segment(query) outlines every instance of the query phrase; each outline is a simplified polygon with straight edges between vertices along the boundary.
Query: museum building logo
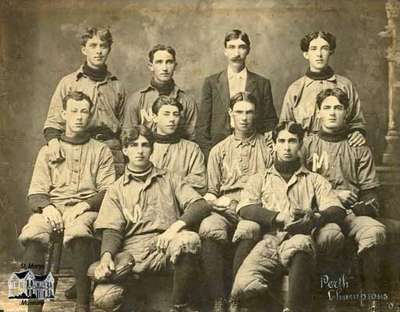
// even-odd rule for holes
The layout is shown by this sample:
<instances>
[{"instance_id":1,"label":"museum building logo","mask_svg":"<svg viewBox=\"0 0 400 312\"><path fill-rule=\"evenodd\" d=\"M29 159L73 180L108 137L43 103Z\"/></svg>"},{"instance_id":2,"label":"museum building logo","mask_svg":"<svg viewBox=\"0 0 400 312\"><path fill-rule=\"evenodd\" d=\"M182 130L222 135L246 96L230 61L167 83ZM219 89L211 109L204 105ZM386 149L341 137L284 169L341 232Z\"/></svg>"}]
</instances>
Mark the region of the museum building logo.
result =
<instances>
[{"instance_id":1,"label":"museum building logo","mask_svg":"<svg viewBox=\"0 0 400 312\"><path fill-rule=\"evenodd\" d=\"M51 272L45 275L36 275L30 270L24 270L26 271L16 272L12 273L8 281L8 299L54 299L54 278Z\"/></svg>"}]
</instances>

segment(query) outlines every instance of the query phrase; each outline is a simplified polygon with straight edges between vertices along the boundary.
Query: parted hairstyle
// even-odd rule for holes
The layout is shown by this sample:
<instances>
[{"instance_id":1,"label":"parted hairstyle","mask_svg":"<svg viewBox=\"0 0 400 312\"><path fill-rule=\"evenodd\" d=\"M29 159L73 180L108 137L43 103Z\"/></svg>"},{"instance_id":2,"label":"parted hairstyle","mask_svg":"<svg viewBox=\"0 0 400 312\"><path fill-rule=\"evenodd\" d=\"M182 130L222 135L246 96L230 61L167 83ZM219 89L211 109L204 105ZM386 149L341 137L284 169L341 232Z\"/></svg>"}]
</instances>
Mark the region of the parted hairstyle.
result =
<instances>
[{"instance_id":1,"label":"parted hairstyle","mask_svg":"<svg viewBox=\"0 0 400 312\"><path fill-rule=\"evenodd\" d=\"M149 62L152 63L154 59L154 54L159 51L166 51L172 55L175 62L176 60L176 52L174 48L173 47L162 44L157 44L149 51L148 56Z\"/></svg>"},{"instance_id":2,"label":"parted hairstyle","mask_svg":"<svg viewBox=\"0 0 400 312\"><path fill-rule=\"evenodd\" d=\"M152 148L154 144L155 140L154 136L152 131L143 125L138 125L136 126L131 127L133 128L124 129L120 135L121 141L122 146L126 148L130 145L134 143L135 139L136 141L140 135L146 138L149 142Z\"/></svg>"},{"instance_id":3,"label":"parted hairstyle","mask_svg":"<svg viewBox=\"0 0 400 312\"><path fill-rule=\"evenodd\" d=\"M338 88L334 88L332 89L326 89L319 92L316 98L316 103L318 108L320 109L323 102L327 97L332 96L336 97L338 100L344 107L346 110L349 106L349 99L347 95L342 89Z\"/></svg>"},{"instance_id":4,"label":"parted hairstyle","mask_svg":"<svg viewBox=\"0 0 400 312\"><path fill-rule=\"evenodd\" d=\"M310 42L315 39L319 37L320 37L325 40L329 43L329 48L332 54L335 51L336 47L336 37L332 34L328 32L319 31L317 32L312 32L307 34L301 39L300 43L300 47L303 52L307 52L309 49Z\"/></svg>"},{"instance_id":5,"label":"parted hairstyle","mask_svg":"<svg viewBox=\"0 0 400 312\"><path fill-rule=\"evenodd\" d=\"M250 40L248 34L242 31L237 29L233 29L225 34L224 43L225 49L227 46L227 42L231 40L240 39L247 44L247 45L250 49Z\"/></svg>"},{"instance_id":6,"label":"parted hairstyle","mask_svg":"<svg viewBox=\"0 0 400 312\"><path fill-rule=\"evenodd\" d=\"M178 108L179 112L181 112L183 111L183 107L181 103L179 103L176 99L165 95L162 95L158 97L152 106L152 112L157 115L158 115L160 108L165 105L169 105L174 106Z\"/></svg>"},{"instance_id":7,"label":"parted hairstyle","mask_svg":"<svg viewBox=\"0 0 400 312\"><path fill-rule=\"evenodd\" d=\"M234 106L237 102L244 101L251 103L255 106L256 106L256 100L254 96L251 93L247 92L239 92L230 98L230 106L229 104L230 109L233 109Z\"/></svg>"},{"instance_id":8,"label":"parted hairstyle","mask_svg":"<svg viewBox=\"0 0 400 312\"><path fill-rule=\"evenodd\" d=\"M304 138L305 132L301 125L295 122L291 121L282 121L273 129L272 134L272 138L274 143L276 143L277 138L280 132L284 130L286 130L290 133L297 135L298 138L300 143L302 143Z\"/></svg>"},{"instance_id":9,"label":"parted hairstyle","mask_svg":"<svg viewBox=\"0 0 400 312\"><path fill-rule=\"evenodd\" d=\"M67 102L71 99L75 100L76 101L87 101L89 104L89 108L90 112L93 106L93 103L89 96L84 93L80 91L69 91L66 96L62 99L62 104L63 110L66 110L67 108Z\"/></svg>"},{"instance_id":10,"label":"parted hairstyle","mask_svg":"<svg viewBox=\"0 0 400 312\"><path fill-rule=\"evenodd\" d=\"M109 48L111 48L113 41L111 33L109 28L104 28L88 27L81 35L81 46L85 46L88 40L96 36L97 35L103 41L107 42Z\"/></svg>"}]
</instances>

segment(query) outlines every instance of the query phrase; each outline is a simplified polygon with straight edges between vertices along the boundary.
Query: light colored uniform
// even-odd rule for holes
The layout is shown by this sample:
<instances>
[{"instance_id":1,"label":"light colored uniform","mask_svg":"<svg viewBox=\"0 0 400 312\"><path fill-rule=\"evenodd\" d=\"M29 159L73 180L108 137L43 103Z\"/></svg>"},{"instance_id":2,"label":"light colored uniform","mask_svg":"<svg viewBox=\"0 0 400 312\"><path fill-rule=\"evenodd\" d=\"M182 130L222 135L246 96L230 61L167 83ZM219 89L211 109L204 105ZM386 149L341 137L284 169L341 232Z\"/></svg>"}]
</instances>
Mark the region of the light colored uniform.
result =
<instances>
[{"instance_id":1,"label":"light colored uniform","mask_svg":"<svg viewBox=\"0 0 400 312\"><path fill-rule=\"evenodd\" d=\"M124 114L123 128L128 129L141 124L150 129L155 130L156 126L154 122L154 115L152 111L152 106L159 96L159 92L153 87L149 85L149 86L139 91L134 93L128 98ZM179 127L180 134L185 138L190 140L194 140L194 132L198 111L195 101L176 85L169 96L177 100L183 107Z\"/></svg>"},{"instance_id":2,"label":"light colored uniform","mask_svg":"<svg viewBox=\"0 0 400 312\"><path fill-rule=\"evenodd\" d=\"M124 160L119 140L119 135L123 118L124 107L126 100L126 93L121 83L117 77L108 72L104 81L97 82L92 80L84 74L81 66L78 70L62 78L58 85L51 99L47 117L44 125L44 129L49 128L54 128L63 131L65 130L65 120L61 117L62 106L62 100L70 91L78 91L82 92L90 97L94 105L92 109L93 113L88 126L88 131L91 132L91 129L100 128L108 128L116 137L101 141L109 146L113 154L117 171L122 173L123 169Z\"/></svg>"},{"instance_id":3,"label":"light colored uniform","mask_svg":"<svg viewBox=\"0 0 400 312\"><path fill-rule=\"evenodd\" d=\"M290 85L285 95L280 116L280 121L294 121L302 125L307 134L317 133L320 128L320 121L317 115L318 109L316 102L316 97L322 90L335 88L339 88L346 93L349 99L349 116L348 121L350 129L360 129L365 130L366 122L363 115L358 94L352 83L348 78L336 74L325 80L314 80L306 76L301 77Z\"/></svg>"},{"instance_id":4,"label":"light colored uniform","mask_svg":"<svg viewBox=\"0 0 400 312\"><path fill-rule=\"evenodd\" d=\"M237 139L234 134L230 135L211 149L207 166L208 182L208 193L212 193L217 197L226 196L233 200L239 202L241 193L249 178L256 173L262 172L272 164L271 151L263 135L257 133L245 140ZM199 229L199 233L202 238L211 238L226 242L235 229L238 219L236 212L232 211L229 208L222 212L214 212L202 221ZM234 235L235 241L242 239L256 239L260 235L259 226L254 222L246 220L239 221L238 227Z\"/></svg>"},{"instance_id":5,"label":"light colored uniform","mask_svg":"<svg viewBox=\"0 0 400 312\"><path fill-rule=\"evenodd\" d=\"M322 211L332 206L342 207L340 202L328 181L318 174L311 172L302 166L296 171L288 182L283 179L273 165L265 173L255 175L251 177L242 193L240 202L238 206L238 210L250 204L259 204L268 209L283 214L284 226L295 220L295 212L300 210L317 212ZM298 252L304 252L315 258L315 243L310 235L297 234L292 236L285 232L273 228L253 249L243 263L236 276L232 290L232 295L241 297L263 293L270 285L273 279L286 270L293 256Z\"/></svg>"},{"instance_id":6,"label":"light colored uniform","mask_svg":"<svg viewBox=\"0 0 400 312\"><path fill-rule=\"evenodd\" d=\"M347 140L343 140L338 142L331 142L323 139L318 135L314 135L305 139L303 146L307 167L327 178L335 190L349 190L359 195L360 191L378 188L380 184L377 178L372 153L369 147L365 145L357 147L351 147ZM358 254L368 248L384 244L386 236L385 228L383 224L372 218L367 216L355 216L354 213L349 213L345 219L346 230L349 237L353 238L358 245Z\"/></svg>"},{"instance_id":7,"label":"light colored uniform","mask_svg":"<svg viewBox=\"0 0 400 312\"><path fill-rule=\"evenodd\" d=\"M99 192L104 191L115 181L115 172L112 153L106 145L91 138L89 141L83 144L73 144L61 141L61 145L65 153L65 159L63 162L54 164L49 161L48 149L47 145L42 147L39 153L36 161L28 195L43 194L48 195L52 204L62 213L64 219L72 205L90 198ZM47 245L52 228L46 221L42 214L36 212L30 218L27 224L22 230L19 240L23 243L29 240L35 240ZM87 211L81 215L70 224L64 224L65 228L64 233L64 243L68 243L71 239L79 237L93 237L93 223L97 216L97 212L93 211Z\"/></svg>"},{"instance_id":8,"label":"light colored uniform","mask_svg":"<svg viewBox=\"0 0 400 312\"><path fill-rule=\"evenodd\" d=\"M134 272L139 273L165 271L170 265L175 263L181 254L188 253L197 254L200 249L200 239L197 233L185 230L178 233L169 245L165 254L158 252L155 247L157 236L169 228L179 217L190 204L202 198L194 189L182 181L182 177L154 167L145 182L136 178L127 170L108 190L102 204L95 226L96 230L113 229L123 234L123 242L122 251L132 254L135 260ZM94 299L96 305L101 308L114 311L121 305L126 289L124 285L116 284L100 284L95 288Z\"/></svg>"},{"instance_id":9,"label":"light colored uniform","mask_svg":"<svg viewBox=\"0 0 400 312\"><path fill-rule=\"evenodd\" d=\"M196 143L181 138L179 142L170 144L168 143L154 143L153 152L150 159L155 166L167 170L183 177L183 181L187 183L199 192L203 192L206 190L207 184L206 170L204 156L199 147Z\"/></svg>"}]
</instances>

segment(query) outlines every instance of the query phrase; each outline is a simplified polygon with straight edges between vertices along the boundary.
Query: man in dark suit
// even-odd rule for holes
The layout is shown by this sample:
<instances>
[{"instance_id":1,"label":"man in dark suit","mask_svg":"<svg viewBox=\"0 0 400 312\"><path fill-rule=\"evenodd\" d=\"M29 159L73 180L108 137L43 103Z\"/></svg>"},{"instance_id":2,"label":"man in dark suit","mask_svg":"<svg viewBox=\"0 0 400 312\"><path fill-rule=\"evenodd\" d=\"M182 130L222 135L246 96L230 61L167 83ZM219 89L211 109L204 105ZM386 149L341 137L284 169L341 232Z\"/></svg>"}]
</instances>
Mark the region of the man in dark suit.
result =
<instances>
[{"instance_id":1,"label":"man in dark suit","mask_svg":"<svg viewBox=\"0 0 400 312\"><path fill-rule=\"evenodd\" d=\"M248 70L245 63L246 58L250 51L250 41L248 35L240 30L235 29L227 33L224 41L225 49L224 53L228 59L228 69L206 78L203 87L201 105L199 109L199 116L196 127L196 140L207 157L211 147L228 136L231 132L230 120L228 114L230 98L240 92L249 92L256 100L256 128L259 133L263 133L272 130L277 122L277 117L273 102L270 83L269 80Z\"/></svg>"}]
</instances>

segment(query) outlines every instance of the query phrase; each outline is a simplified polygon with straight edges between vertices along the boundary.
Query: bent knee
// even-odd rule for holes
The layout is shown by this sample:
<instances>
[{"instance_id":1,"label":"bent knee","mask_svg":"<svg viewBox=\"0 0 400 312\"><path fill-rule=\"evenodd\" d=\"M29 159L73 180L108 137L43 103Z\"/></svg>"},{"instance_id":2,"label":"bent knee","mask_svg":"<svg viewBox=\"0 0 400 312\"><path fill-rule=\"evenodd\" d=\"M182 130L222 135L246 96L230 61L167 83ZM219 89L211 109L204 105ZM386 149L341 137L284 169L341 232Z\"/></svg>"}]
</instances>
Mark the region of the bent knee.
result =
<instances>
[{"instance_id":1,"label":"bent knee","mask_svg":"<svg viewBox=\"0 0 400 312\"><path fill-rule=\"evenodd\" d=\"M314 236L318 253L322 255L329 255L334 256L340 254L344 247L345 241L345 237L341 230L340 226L334 223L328 223L321 228Z\"/></svg>"},{"instance_id":2,"label":"bent knee","mask_svg":"<svg viewBox=\"0 0 400 312\"><path fill-rule=\"evenodd\" d=\"M95 306L101 309L108 311L118 311L122 303L123 298L124 294L124 288L118 285L112 284L100 284L96 286L93 294L94 302Z\"/></svg>"},{"instance_id":3,"label":"bent knee","mask_svg":"<svg viewBox=\"0 0 400 312\"><path fill-rule=\"evenodd\" d=\"M175 263L177 258L182 254L198 254L200 250L201 246L201 241L199 236L197 233L190 231L183 231L178 233L171 243L168 249L168 254L170 257L172 263Z\"/></svg>"},{"instance_id":4,"label":"bent knee","mask_svg":"<svg viewBox=\"0 0 400 312\"><path fill-rule=\"evenodd\" d=\"M198 233L202 239L213 239L215 240L227 242L228 240L228 227L226 223L221 220L222 216L216 217L216 215L211 215L203 220L200 225Z\"/></svg>"},{"instance_id":5,"label":"bent knee","mask_svg":"<svg viewBox=\"0 0 400 312\"><path fill-rule=\"evenodd\" d=\"M315 258L315 247L313 242L310 236L301 234L297 234L282 243L279 247L279 258L282 264L287 268L289 264L294 255L299 252L303 252Z\"/></svg>"},{"instance_id":6,"label":"bent knee","mask_svg":"<svg viewBox=\"0 0 400 312\"><path fill-rule=\"evenodd\" d=\"M371 247L380 246L384 245L386 241L386 234L385 227L381 224L376 224L372 225L367 227L365 227L356 234L356 241L358 244L358 253L360 254L362 251Z\"/></svg>"},{"instance_id":7,"label":"bent knee","mask_svg":"<svg viewBox=\"0 0 400 312\"><path fill-rule=\"evenodd\" d=\"M233 237L233 242L239 242L237 241L249 239L251 240L258 241L261 239L261 226L256 222L248 220L240 220L238 224Z\"/></svg>"}]
</instances>

